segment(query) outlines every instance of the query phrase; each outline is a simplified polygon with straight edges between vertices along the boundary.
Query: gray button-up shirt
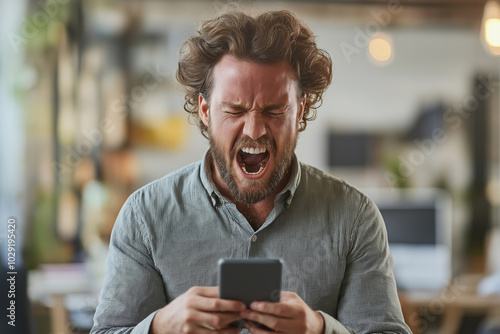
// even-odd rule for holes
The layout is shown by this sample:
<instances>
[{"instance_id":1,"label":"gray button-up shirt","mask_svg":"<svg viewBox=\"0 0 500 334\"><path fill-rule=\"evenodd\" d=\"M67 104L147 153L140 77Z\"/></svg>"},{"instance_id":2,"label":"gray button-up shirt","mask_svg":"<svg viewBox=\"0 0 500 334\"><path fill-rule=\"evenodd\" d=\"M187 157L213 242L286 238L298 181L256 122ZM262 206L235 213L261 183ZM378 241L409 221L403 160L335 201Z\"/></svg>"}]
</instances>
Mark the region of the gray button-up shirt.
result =
<instances>
[{"instance_id":1,"label":"gray button-up shirt","mask_svg":"<svg viewBox=\"0 0 500 334\"><path fill-rule=\"evenodd\" d=\"M106 266L106 275L91 333L135 333L147 334L154 315L161 308L193 286L217 286L217 261L221 258L242 258L257 257L280 258L284 261L282 290L295 291L312 309L320 311L325 320L325 333L412 333L404 323L397 295L384 223L378 210L370 199L346 183L294 159L290 181L276 198L274 208L263 225L256 232L233 203L219 193L206 174L206 154L203 160L185 167L142 188L132 194L122 208L113 229Z\"/></svg>"}]
</instances>

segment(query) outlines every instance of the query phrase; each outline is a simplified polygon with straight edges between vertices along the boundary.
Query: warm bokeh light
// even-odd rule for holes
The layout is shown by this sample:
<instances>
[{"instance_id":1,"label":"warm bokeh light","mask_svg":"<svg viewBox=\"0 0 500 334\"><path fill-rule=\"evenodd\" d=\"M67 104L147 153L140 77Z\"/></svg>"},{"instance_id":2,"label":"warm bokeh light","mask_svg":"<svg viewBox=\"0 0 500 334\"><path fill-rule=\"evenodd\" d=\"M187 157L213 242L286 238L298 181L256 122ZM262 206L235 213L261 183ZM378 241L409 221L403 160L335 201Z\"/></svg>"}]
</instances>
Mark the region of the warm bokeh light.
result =
<instances>
[{"instance_id":1,"label":"warm bokeh light","mask_svg":"<svg viewBox=\"0 0 500 334\"><path fill-rule=\"evenodd\" d=\"M385 35L380 34L375 36L372 39L369 44L369 53L373 60L378 64L384 65L388 63L392 59L393 55L392 48L392 44L389 38Z\"/></svg>"},{"instance_id":2,"label":"warm bokeh light","mask_svg":"<svg viewBox=\"0 0 500 334\"><path fill-rule=\"evenodd\" d=\"M481 29L481 38L484 45L487 51L496 56L500 55L500 4L495 1L488 1L485 5L484 10Z\"/></svg>"},{"instance_id":3,"label":"warm bokeh light","mask_svg":"<svg viewBox=\"0 0 500 334\"><path fill-rule=\"evenodd\" d=\"M491 18L485 21L485 38L487 43L492 46L496 47L500 47L500 18Z\"/></svg>"}]
</instances>

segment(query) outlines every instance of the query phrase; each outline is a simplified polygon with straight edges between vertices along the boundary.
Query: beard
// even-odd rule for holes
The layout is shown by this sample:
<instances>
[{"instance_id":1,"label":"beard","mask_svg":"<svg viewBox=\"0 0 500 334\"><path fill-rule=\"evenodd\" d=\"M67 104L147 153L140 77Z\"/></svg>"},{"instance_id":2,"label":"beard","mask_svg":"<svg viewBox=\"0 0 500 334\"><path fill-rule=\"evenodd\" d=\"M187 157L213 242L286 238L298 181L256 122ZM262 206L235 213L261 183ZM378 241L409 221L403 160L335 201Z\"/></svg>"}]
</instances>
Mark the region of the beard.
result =
<instances>
[{"instance_id":1,"label":"beard","mask_svg":"<svg viewBox=\"0 0 500 334\"><path fill-rule=\"evenodd\" d=\"M277 156L277 150L275 142L267 137L263 137L253 140L248 137L244 137L236 140L231 150L229 158L225 156L223 147L214 138L210 124L209 125L209 136L210 148L209 153L219 173L226 185L234 202L246 204L255 204L269 197L276 189L286 176L290 167L297 141L298 135L296 134L291 140L286 142L281 156ZM231 168L231 163L235 158L238 153L236 147L250 146L263 145L271 148L276 161L276 166L271 175L267 183L260 179L253 180L246 179L242 181L245 185L244 189L240 188L236 182L235 176Z\"/></svg>"}]
</instances>

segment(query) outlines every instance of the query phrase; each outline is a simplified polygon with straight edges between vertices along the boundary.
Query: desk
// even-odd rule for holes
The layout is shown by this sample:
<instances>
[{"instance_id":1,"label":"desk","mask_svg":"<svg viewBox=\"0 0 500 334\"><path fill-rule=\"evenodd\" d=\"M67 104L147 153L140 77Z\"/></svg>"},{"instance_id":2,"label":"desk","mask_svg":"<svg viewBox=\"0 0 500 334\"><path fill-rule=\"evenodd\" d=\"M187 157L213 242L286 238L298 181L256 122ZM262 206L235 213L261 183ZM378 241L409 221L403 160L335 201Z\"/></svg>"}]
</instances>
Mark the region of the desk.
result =
<instances>
[{"instance_id":1,"label":"desk","mask_svg":"<svg viewBox=\"0 0 500 334\"><path fill-rule=\"evenodd\" d=\"M488 315L500 313L500 296L481 296L476 293L475 288L464 284L455 283L438 292L404 292L399 295L409 304L419 311L409 315L409 321L411 324L420 329L420 333L425 332L430 322L434 321L440 316L442 316L439 334L457 334L464 316L469 315Z\"/></svg>"},{"instance_id":2,"label":"desk","mask_svg":"<svg viewBox=\"0 0 500 334\"><path fill-rule=\"evenodd\" d=\"M86 268L83 264L64 264L62 265L43 265L40 270L29 271L28 280L28 295L30 299L42 302L50 307L51 333L56 334L72 334L72 328L68 317L68 313L66 305L66 296L74 294L92 294L96 292L90 276Z\"/></svg>"}]
</instances>

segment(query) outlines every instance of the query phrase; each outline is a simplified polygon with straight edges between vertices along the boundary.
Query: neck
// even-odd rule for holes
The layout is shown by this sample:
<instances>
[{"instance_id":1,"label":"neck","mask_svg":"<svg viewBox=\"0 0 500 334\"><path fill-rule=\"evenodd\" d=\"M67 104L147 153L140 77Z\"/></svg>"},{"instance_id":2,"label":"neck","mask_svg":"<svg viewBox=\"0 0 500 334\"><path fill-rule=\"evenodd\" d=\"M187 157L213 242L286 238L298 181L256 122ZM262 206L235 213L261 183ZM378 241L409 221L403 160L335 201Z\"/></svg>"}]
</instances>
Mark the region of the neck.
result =
<instances>
[{"instance_id":1,"label":"neck","mask_svg":"<svg viewBox=\"0 0 500 334\"><path fill-rule=\"evenodd\" d=\"M231 194L225 183L222 179L211 157L207 162L207 174L211 180L212 184L218 189L221 194L234 202L238 210L247 220L253 228L254 230L258 230L263 224L273 209L276 196L284 189L290 178L292 169L291 164L287 172L274 191L267 197L261 201L256 203L249 203L235 202Z\"/></svg>"},{"instance_id":2,"label":"neck","mask_svg":"<svg viewBox=\"0 0 500 334\"><path fill-rule=\"evenodd\" d=\"M258 203L252 204L236 203L239 212L244 216L255 231L257 231L264 223L274 207L274 198L272 202L265 200Z\"/></svg>"}]
</instances>

